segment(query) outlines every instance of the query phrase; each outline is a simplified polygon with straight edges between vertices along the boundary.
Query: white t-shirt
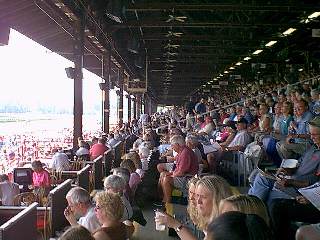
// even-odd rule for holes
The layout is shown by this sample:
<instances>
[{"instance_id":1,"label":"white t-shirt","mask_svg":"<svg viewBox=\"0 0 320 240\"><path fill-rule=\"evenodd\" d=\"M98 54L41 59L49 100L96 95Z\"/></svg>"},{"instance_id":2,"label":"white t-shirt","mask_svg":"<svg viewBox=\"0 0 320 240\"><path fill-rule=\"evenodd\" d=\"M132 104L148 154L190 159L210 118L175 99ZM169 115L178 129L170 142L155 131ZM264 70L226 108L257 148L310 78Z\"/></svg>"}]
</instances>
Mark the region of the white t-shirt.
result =
<instances>
[{"instance_id":1,"label":"white t-shirt","mask_svg":"<svg viewBox=\"0 0 320 240\"><path fill-rule=\"evenodd\" d=\"M89 155L89 150L88 149L84 147L80 147L76 152L76 156Z\"/></svg>"},{"instance_id":2,"label":"white t-shirt","mask_svg":"<svg viewBox=\"0 0 320 240\"><path fill-rule=\"evenodd\" d=\"M247 131L247 130L244 129L244 130L239 131L231 142L228 146L228 147L241 146L246 147L251 141L251 137Z\"/></svg>"},{"instance_id":3,"label":"white t-shirt","mask_svg":"<svg viewBox=\"0 0 320 240\"><path fill-rule=\"evenodd\" d=\"M7 206L11 206L15 205L13 203L14 197L20 193L19 186L17 183L12 183L8 181L5 181L0 183L0 196L2 203L2 205Z\"/></svg>"},{"instance_id":4,"label":"white t-shirt","mask_svg":"<svg viewBox=\"0 0 320 240\"><path fill-rule=\"evenodd\" d=\"M101 227L101 225L98 220L95 213L94 208L95 207L90 207L86 215L82 217L78 220L78 223L89 230L91 233L94 232Z\"/></svg>"},{"instance_id":5,"label":"white t-shirt","mask_svg":"<svg viewBox=\"0 0 320 240\"><path fill-rule=\"evenodd\" d=\"M60 171L70 170L71 166L67 155L64 153L59 152L55 153L52 159L51 169L53 170Z\"/></svg>"}]
</instances>

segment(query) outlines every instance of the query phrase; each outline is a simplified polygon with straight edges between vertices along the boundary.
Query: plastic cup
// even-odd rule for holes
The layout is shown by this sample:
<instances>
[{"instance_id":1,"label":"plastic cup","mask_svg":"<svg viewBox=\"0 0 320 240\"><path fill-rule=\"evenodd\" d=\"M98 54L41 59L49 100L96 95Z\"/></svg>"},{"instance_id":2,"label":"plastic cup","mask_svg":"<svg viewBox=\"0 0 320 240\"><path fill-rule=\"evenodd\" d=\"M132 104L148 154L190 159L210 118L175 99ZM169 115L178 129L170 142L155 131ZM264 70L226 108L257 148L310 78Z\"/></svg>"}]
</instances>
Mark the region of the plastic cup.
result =
<instances>
[{"instance_id":1,"label":"plastic cup","mask_svg":"<svg viewBox=\"0 0 320 240\"><path fill-rule=\"evenodd\" d=\"M156 230L159 231L164 231L165 229L165 225L163 224L159 224L157 221L156 224ZM160 216L164 216L164 214L158 211L155 212L156 217Z\"/></svg>"}]
</instances>

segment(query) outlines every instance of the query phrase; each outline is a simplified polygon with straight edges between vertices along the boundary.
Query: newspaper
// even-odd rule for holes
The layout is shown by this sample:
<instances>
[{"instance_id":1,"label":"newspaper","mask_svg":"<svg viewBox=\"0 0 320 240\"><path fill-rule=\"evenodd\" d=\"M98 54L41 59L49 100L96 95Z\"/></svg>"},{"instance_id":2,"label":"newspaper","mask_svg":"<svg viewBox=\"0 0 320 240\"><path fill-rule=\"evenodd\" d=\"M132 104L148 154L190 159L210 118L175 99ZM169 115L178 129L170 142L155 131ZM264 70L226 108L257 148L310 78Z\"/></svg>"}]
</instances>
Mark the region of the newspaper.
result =
<instances>
[{"instance_id":1,"label":"newspaper","mask_svg":"<svg viewBox=\"0 0 320 240\"><path fill-rule=\"evenodd\" d=\"M221 146L216 142L214 142L210 145L204 145L203 143L203 149L205 154L207 154L213 152L218 152L216 151L221 150Z\"/></svg>"},{"instance_id":2,"label":"newspaper","mask_svg":"<svg viewBox=\"0 0 320 240\"><path fill-rule=\"evenodd\" d=\"M318 182L314 184L307 187L298 189L299 192L307 199L320 211L320 182Z\"/></svg>"}]
</instances>

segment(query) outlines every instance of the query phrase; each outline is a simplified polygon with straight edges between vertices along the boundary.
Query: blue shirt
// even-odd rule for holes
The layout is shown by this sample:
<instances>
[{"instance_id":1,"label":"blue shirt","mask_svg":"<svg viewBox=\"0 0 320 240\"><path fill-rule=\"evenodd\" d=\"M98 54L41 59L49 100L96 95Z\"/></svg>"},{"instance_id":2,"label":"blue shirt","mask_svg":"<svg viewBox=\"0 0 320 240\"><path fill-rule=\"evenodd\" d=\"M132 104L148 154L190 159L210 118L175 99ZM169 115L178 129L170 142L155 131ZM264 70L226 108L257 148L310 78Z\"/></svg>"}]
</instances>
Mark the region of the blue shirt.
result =
<instances>
[{"instance_id":1,"label":"blue shirt","mask_svg":"<svg viewBox=\"0 0 320 240\"><path fill-rule=\"evenodd\" d=\"M297 118L295 115L294 120L296 122L297 126L296 130L296 134L309 134L309 127L308 122L313 118L313 114L309 111L306 111L302 116ZM303 143L307 141L304 139L298 138L294 140L296 141L294 142L299 143Z\"/></svg>"},{"instance_id":2,"label":"blue shirt","mask_svg":"<svg viewBox=\"0 0 320 240\"><path fill-rule=\"evenodd\" d=\"M289 115L291 116L286 117L288 118L283 117L283 118L280 122L280 134L282 135L286 135L284 136L288 135L288 127L290 126L290 122L293 120L293 116Z\"/></svg>"},{"instance_id":3,"label":"blue shirt","mask_svg":"<svg viewBox=\"0 0 320 240\"><path fill-rule=\"evenodd\" d=\"M319 181L320 169L320 150L313 145L307 150L299 160L299 165L297 170L293 176L292 175L293 179L302 180L308 180L310 185L318 181Z\"/></svg>"}]
</instances>

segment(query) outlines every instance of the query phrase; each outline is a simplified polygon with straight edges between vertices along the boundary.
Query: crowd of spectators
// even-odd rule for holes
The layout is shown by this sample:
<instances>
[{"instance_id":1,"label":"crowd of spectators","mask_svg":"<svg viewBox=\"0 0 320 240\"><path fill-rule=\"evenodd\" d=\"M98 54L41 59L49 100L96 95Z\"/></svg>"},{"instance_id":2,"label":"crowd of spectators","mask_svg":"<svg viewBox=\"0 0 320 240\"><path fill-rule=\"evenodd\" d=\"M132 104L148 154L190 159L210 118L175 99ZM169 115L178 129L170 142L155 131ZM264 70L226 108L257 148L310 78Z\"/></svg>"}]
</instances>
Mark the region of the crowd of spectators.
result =
<instances>
[{"instance_id":1,"label":"crowd of spectators","mask_svg":"<svg viewBox=\"0 0 320 240\"><path fill-rule=\"evenodd\" d=\"M164 212L155 216L155 223L173 228L180 239L295 239L319 239L320 213L314 202L299 193L298 189L307 187L320 182L320 102L318 78L292 85L278 84L271 83L259 86L255 84L248 84L240 88L232 89L223 96L202 96L197 99L193 97L183 106L176 106L168 111L141 115L139 120L134 120L128 124L120 122L116 128L107 135L91 136L90 141L79 139L79 148L75 152L76 156L92 160L129 136L134 136L132 147L122 158L120 166L111 170L112 174L104 179L104 189L95 193L93 197L85 190L78 187L73 189L66 195L68 206L64 213L71 227L60 239L68 239L77 232L83 236L90 236L94 239L129 239L134 231L133 221L138 221L137 216L141 206L137 206L137 198L144 183L153 180L157 182L158 191L154 199L154 204L161 209L174 202L173 191L179 191L181 199L187 199L187 206L185 210L186 219L175 218ZM234 186L234 158L253 145L258 146L262 153L256 166L260 167L264 164L274 167L277 173L271 174L262 169L250 169L250 173L256 172L251 178L250 186L247 193L240 194ZM50 183L47 179L47 172L39 160L32 163L35 182L46 187ZM58 170L70 168L69 162L59 148L53 156L51 168ZM297 230L298 226L291 223L303 222L307 225ZM159 152L160 157L156 159L149 158L155 152ZM287 167L287 162L295 162L294 167ZM247 168L244 162L236 167ZM153 170L159 174L148 175ZM244 175L242 180L246 182L248 176Z\"/></svg>"}]
</instances>

